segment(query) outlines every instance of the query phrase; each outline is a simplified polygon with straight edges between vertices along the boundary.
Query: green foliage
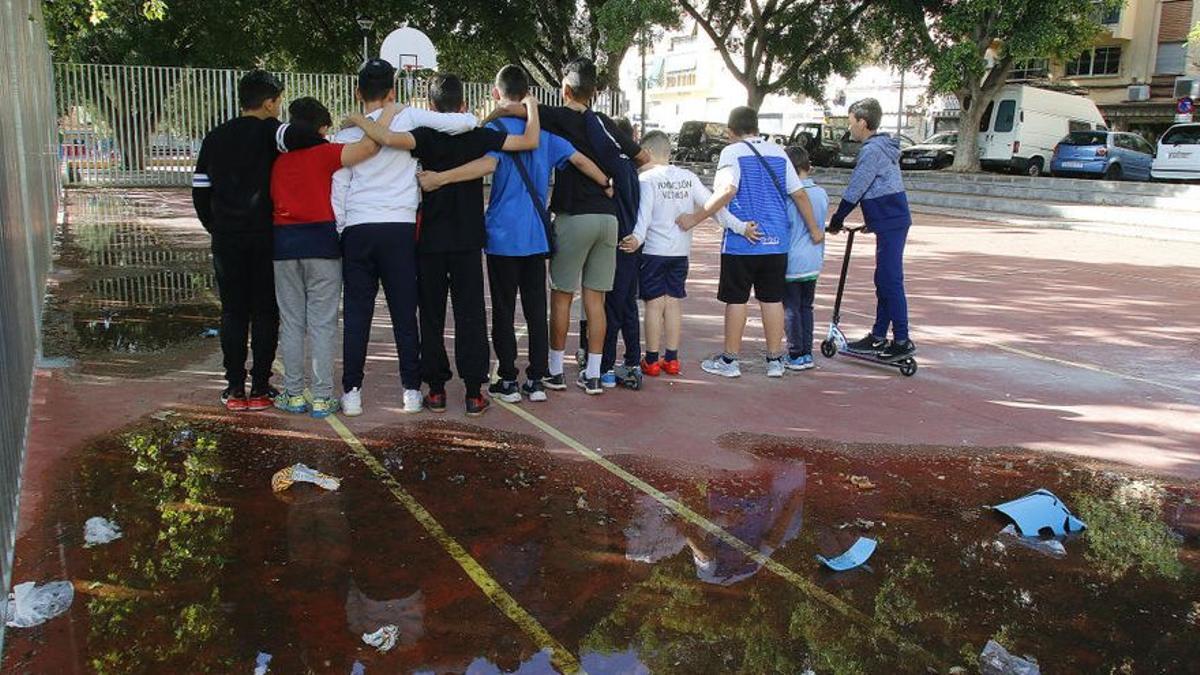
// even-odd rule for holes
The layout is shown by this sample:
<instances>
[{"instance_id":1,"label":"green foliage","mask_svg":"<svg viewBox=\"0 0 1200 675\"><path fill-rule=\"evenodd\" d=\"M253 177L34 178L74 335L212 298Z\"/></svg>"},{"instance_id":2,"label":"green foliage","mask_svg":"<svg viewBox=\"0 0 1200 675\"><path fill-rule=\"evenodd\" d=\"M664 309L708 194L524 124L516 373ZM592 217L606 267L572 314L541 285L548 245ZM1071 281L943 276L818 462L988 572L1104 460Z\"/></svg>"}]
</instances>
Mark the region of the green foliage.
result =
<instances>
[{"instance_id":1,"label":"green foliage","mask_svg":"<svg viewBox=\"0 0 1200 675\"><path fill-rule=\"evenodd\" d=\"M868 50L868 34L860 29L873 0L829 0L818 3L799 3L787 0L773 0L761 5L760 11L747 11L744 0L712 0L703 4L682 0L680 4L697 22L722 55L732 74L748 89L748 105L757 108L768 93L802 94L820 100L825 81L832 75L852 76Z\"/></svg>"},{"instance_id":2,"label":"green foliage","mask_svg":"<svg viewBox=\"0 0 1200 675\"><path fill-rule=\"evenodd\" d=\"M1087 523L1086 539L1088 544L1086 558L1104 574L1114 579L1121 577L1131 570L1137 570L1144 578L1156 575L1175 580L1181 577L1184 568L1179 559L1180 543L1162 521L1158 500L1105 499L1085 494L1076 494L1074 500L1081 518Z\"/></svg>"},{"instance_id":3,"label":"green foliage","mask_svg":"<svg viewBox=\"0 0 1200 675\"><path fill-rule=\"evenodd\" d=\"M224 647L232 644L232 629L218 585L219 575L228 563L233 510L211 503L218 500L216 486L222 472L217 437L196 431L192 441L176 445L173 438L177 429L163 426L150 431L127 434L123 440L129 455L122 472L110 461L103 461L94 473L86 465L82 475L87 493L113 490L110 485L92 485L92 481L116 482L122 492L122 519L127 523L125 540L129 553L126 559L102 561L104 582L121 591L99 594L88 601L90 667L97 673L158 672L181 672L172 668L185 665L188 672L230 672L233 660Z\"/></svg>"},{"instance_id":4,"label":"green foliage","mask_svg":"<svg viewBox=\"0 0 1200 675\"><path fill-rule=\"evenodd\" d=\"M886 45L881 56L897 65L930 69L931 73L931 90L941 93L959 93L981 82L994 68L1010 68L1012 61L1029 58L1069 58L1090 45L1101 30L1096 18L1100 13L1120 6L1124 0L965 0L950 3L941 0L895 0L875 16L874 32ZM995 56L989 66L989 51Z\"/></svg>"}]
</instances>

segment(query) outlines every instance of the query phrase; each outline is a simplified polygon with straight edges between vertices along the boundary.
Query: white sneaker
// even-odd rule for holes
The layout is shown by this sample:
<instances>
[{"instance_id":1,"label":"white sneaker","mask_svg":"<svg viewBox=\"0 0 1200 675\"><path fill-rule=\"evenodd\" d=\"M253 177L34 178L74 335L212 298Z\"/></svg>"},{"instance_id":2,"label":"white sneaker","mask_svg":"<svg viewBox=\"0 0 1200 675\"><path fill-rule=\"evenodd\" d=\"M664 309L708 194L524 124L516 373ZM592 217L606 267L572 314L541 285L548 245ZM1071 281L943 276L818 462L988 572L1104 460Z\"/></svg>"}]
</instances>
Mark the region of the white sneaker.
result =
<instances>
[{"instance_id":1,"label":"white sneaker","mask_svg":"<svg viewBox=\"0 0 1200 675\"><path fill-rule=\"evenodd\" d=\"M778 378L783 377L785 369L782 359L768 359L766 361L766 373L767 377Z\"/></svg>"},{"instance_id":2,"label":"white sneaker","mask_svg":"<svg viewBox=\"0 0 1200 675\"><path fill-rule=\"evenodd\" d=\"M722 356L719 354L703 361L701 365L703 370L711 374L732 378L740 377L740 367L738 361L726 362Z\"/></svg>"},{"instance_id":3,"label":"white sneaker","mask_svg":"<svg viewBox=\"0 0 1200 675\"><path fill-rule=\"evenodd\" d=\"M413 414L423 412L422 394L419 390L405 389L403 396L404 405L403 412L407 414Z\"/></svg>"},{"instance_id":4,"label":"white sneaker","mask_svg":"<svg viewBox=\"0 0 1200 675\"><path fill-rule=\"evenodd\" d=\"M362 401L362 393L360 388L356 387L350 391L344 393L341 399L341 406L344 415L353 417L363 414Z\"/></svg>"}]
</instances>

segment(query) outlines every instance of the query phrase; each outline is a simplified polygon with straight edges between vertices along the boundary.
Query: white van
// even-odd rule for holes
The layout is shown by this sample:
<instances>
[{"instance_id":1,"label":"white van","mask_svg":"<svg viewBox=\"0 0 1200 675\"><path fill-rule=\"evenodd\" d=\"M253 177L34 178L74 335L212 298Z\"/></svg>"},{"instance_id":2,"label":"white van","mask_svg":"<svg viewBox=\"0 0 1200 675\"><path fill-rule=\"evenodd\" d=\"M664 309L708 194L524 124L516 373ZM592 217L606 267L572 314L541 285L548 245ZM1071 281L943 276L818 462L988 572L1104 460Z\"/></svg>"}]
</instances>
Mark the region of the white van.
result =
<instances>
[{"instance_id":1,"label":"white van","mask_svg":"<svg viewBox=\"0 0 1200 675\"><path fill-rule=\"evenodd\" d=\"M981 117L978 141L982 169L1008 170L1034 176L1042 175L1048 169L1055 145L1072 131L1107 130L1105 122L1094 102L1084 97L1018 84L1011 84L1003 87Z\"/></svg>"},{"instance_id":2,"label":"white van","mask_svg":"<svg viewBox=\"0 0 1200 675\"><path fill-rule=\"evenodd\" d=\"M1151 171L1152 180L1200 180L1200 122L1172 126L1159 140Z\"/></svg>"}]
</instances>

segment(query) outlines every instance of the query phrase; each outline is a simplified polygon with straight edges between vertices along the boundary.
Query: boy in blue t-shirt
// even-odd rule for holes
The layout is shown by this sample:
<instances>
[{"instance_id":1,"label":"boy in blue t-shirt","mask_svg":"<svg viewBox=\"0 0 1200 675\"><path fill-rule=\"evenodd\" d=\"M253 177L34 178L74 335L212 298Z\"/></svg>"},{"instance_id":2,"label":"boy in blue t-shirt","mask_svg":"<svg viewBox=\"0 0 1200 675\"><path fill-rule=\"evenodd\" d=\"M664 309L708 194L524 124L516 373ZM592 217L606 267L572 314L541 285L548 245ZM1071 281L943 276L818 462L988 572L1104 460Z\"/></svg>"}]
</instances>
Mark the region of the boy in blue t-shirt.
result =
<instances>
[{"instance_id":1,"label":"boy in blue t-shirt","mask_svg":"<svg viewBox=\"0 0 1200 675\"><path fill-rule=\"evenodd\" d=\"M492 343L499 363L498 380L489 386L488 392L491 397L511 403L521 402L522 392L532 401L548 400L542 379L548 376L549 339L547 317L546 260L550 252L546 206L551 172L571 164L598 184L607 186L608 178L598 167L563 138L543 130L537 150L518 153L492 152L482 158L445 172L423 172L419 177L423 189L429 191L447 184L471 180L493 173L489 202L485 216L487 267L492 307ZM492 95L504 105L519 105L529 92L528 76L520 66L510 64L499 70ZM517 344L514 321L518 292L529 335L529 364L524 385L518 387ZM524 134L525 120L513 117L500 117L487 125L510 134ZM521 164L537 197L536 204L516 162Z\"/></svg>"},{"instance_id":2,"label":"boy in blue t-shirt","mask_svg":"<svg viewBox=\"0 0 1200 675\"><path fill-rule=\"evenodd\" d=\"M784 360L787 369L798 371L814 368L812 352L814 321L813 307L817 282L824 258L824 243L813 236L806 228L793 226L789 251L784 300L785 326L788 353ZM817 229L823 229L829 202L827 193L810 178L811 162L807 151L801 147L788 147L786 152L811 202Z\"/></svg>"},{"instance_id":3,"label":"boy in blue t-shirt","mask_svg":"<svg viewBox=\"0 0 1200 675\"><path fill-rule=\"evenodd\" d=\"M718 299L726 305L724 352L702 362L702 370L722 377L740 377L738 358L747 317L747 304L752 289L760 305L767 345L766 370L767 377L782 377L785 369L783 361L784 315L783 303L792 226L788 205L794 204L815 242L823 241L823 232L817 227L809 197L781 145L765 140L758 133L758 112L748 107L739 107L731 111L728 125L731 142L721 153L712 196L701 211L680 217L676 222L682 227L691 227L726 206L736 219L756 222L756 227L745 234L726 229L722 244Z\"/></svg>"}]
</instances>

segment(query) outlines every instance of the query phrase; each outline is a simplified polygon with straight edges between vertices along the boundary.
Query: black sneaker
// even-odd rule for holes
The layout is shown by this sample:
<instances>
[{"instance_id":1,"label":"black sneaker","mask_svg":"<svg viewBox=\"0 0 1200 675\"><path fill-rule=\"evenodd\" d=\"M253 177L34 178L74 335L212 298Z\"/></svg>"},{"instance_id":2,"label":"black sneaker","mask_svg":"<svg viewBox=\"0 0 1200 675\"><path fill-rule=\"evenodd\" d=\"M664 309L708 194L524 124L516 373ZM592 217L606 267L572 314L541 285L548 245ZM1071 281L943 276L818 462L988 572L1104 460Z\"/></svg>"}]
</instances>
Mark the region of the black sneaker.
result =
<instances>
[{"instance_id":1,"label":"black sneaker","mask_svg":"<svg viewBox=\"0 0 1200 675\"><path fill-rule=\"evenodd\" d=\"M489 397L509 403L519 403L521 400L521 393L516 381L498 380L490 385L488 389Z\"/></svg>"},{"instance_id":2,"label":"black sneaker","mask_svg":"<svg viewBox=\"0 0 1200 675\"><path fill-rule=\"evenodd\" d=\"M465 400L466 414L469 417L477 417L484 414L491 404L484 396L480 395L473 397L468 396Z\"/></svg>"},{"instance_id":3,"label":"black sneaker","mask_svg":"<svg viewBox=\"0 0 1200 675\"><path fill-rule=\"evenodd\" d=\"M556 375L550 375L542 379L542 383L545 388L558 391L566 390L567 388L564 374L561 373Z\"/></svg>"},{"instance_id":4,"label":"black sneaker","mask_svg":"<svg viewBox=\"0 0 1200 675\"><path fill-rule=\"evenodd\" d=\"M892 363L904 360L910 358L915 355L917 350L915 344L910 340L899 343L893 340L879 354L880 359L887 362Z\"/></svg>"},{"instance_id":5,"label":"black sneaker","mask_svg":"<svg viewBox=\"0 0 1200 675\"><path fill-rule=\"evenodd\" d=\"M444 413L447 409L447 399L446 394L443 390L442 392L431 392L424 397L423 402L424 407L430 411L436 413Z\"/></svg>"},{"instance_id":6,"label":"black sneaker","mask_svg":"<svg viewBox=\"0 0 1200 675\"><path fill-rule=\"evenodd\" d=\"M600 377L592 378L588 378L585 371L580 371L577 381L577 385L585 391L589 395L598 395L603 394L604 390Z\"/></svg>"},{"instance_id":7,"label":"black sneaker","mask_svg":"<svg viewBox=\"0 0 1200 675\"><path fill-rule=\"evenodd\" d=\"M531 402L544 402L548 398L542 381L534 380L527 380L522 386L521 390L524 395L528 397Z\"/></svg>"},{"instance_id":8,"label":"black sneaker","mask_svg":"<svg viewBox=\"0 0 1200 675\"><path fill-rule=\"evenodd\" d=\"M888 344L888 340L875 337L873 334L868 333L865 337L857 341L847 344L846 350L862 354L877 354L883 350Z\"/></svg>"}]
</instances>

